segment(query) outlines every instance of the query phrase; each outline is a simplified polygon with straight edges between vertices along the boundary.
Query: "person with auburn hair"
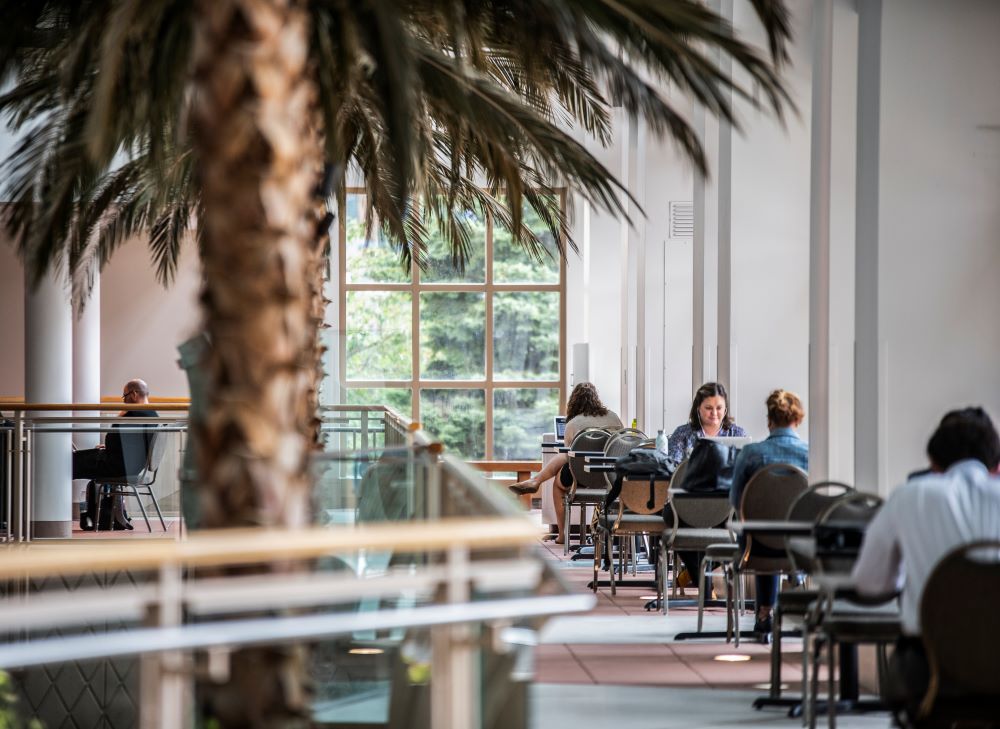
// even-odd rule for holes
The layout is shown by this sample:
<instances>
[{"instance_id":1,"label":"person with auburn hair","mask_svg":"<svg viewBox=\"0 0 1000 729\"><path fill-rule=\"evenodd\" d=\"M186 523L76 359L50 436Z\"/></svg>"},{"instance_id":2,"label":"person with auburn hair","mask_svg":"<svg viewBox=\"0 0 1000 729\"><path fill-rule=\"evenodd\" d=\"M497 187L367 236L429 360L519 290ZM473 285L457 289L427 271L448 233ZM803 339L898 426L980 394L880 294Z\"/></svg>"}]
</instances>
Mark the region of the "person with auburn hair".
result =
<instances>
[{"instance_id":1,"label":"person with auburn hair","mask_svg":"<svg viewBox=\"0 0 1000 729\"><path fill-rule=\"evenodd\" d=\"M623 426L619 416L604 406L599 397L595 386L587 381L576 385L572 391L567 404L567 422L565 432L564 441L568 446L579 433L588 428L603 428L609 430L621 430ZM545 481L559 474L559 478L555 479L553 496L557 505L562 504L563 496L572 484L573 478L568 465L568 455L560 452L536 476L510 486L513 492L519 494L535 493ZM557 544L563 544L565 540L564 510L557 506L556 511L558 529Z\"/></svg>"},{"instance_id":2,"label":"person with auburn hair","mask_svg":"<svg viewBox=\"0 0 1000 729\"><path fill-rule=\"evenodd\" d=\"M689 454L697 440L703 437L746 437L747 433L739 426L735 424L728 406L728 393L722 383L708 382L698 388L693 399L688 421L677 427L668 438L668 457L677 463L683 461Z\"/></svg>"},{"instance_id":3,"label":"person with auburn hair","mask_svg":"<svg viewBox=\"0 0 1000 729\"><path fill-rule=\"evenodd\" d=\"M766 401L769 435L765 440L745 446L740 452L735 463L730 499L734 507L738 509L746 485L756 472L769 464L780 463L792 465L808 471L808 444L799 437L796 430L806 416L801 400L796 394L779 388L771 393ZM778 575L756 575L757 617L754 629L765 643L769 638L772 626L771 612L777 600L779 580ZM768 557L767 548L757 544L753 553ZM778 555L784 555L783 549Z\"/></svg>"}]
</instances>

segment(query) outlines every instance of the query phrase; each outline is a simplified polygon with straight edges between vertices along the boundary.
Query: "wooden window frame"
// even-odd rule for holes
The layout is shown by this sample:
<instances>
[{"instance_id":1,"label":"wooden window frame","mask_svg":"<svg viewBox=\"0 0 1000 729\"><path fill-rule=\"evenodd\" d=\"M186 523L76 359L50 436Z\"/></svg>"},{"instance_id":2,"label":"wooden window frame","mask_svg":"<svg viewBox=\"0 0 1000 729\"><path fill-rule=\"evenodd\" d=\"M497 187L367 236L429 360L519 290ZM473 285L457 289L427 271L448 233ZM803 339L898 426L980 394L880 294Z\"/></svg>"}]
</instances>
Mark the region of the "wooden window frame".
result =
<instances>
[{"instance_id":1,"label":"wooden window frame","mask_svg":"<svg viewBox=\"0 0 1000 729\"><path fill-rule=\"evenodd\" d=\"M339 221L339 329L343 334L343 346L339 347L339 366L341 397L345 399L349 389L380 388L409 389L411 393L411 416L414 422L421 422L420 395L422 389L472 389L485 391L485 460L492 460L494 456L494 430L493 426L494 392L498 389L557 389L560 408L566 397L566 268L564 256L559 259L558 283L495 283L493 279L493 219L488 215L486 223L485 260L486 266L484 283L421 283L419 267L412 263L409 283L349 283L347 279L346 218L341 214ZM558 380L498 381L493 379L493 298L495 294L507 292L554 292L559 294ZM434 380L420 378L420 293L453 292L483 293L485 304L485 377L481 380ZM411 292L411 378L398 380L349 380L346 375L347 359L347 300L348 292ZM346 211L346 196L350 194L366 194L365 188L348 186L342 196L340 210ZM559 187L558 192L561 209L565 213L566 191ZM566 250L565 238L561 249Z\"/></svg>"}]
</instances>

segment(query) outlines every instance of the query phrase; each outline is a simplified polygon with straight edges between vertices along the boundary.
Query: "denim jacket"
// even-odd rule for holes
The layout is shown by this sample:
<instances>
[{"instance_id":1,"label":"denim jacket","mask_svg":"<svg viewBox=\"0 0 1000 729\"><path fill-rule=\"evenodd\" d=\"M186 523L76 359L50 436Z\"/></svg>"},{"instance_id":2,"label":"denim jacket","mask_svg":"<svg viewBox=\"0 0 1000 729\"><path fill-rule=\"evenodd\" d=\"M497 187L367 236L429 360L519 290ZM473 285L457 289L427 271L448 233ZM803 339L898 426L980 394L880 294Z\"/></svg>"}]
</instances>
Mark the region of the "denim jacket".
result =
<instances>
[{"instance_id":1,"label":"denim jacket","mask_svg":"<svg viewBox=\"0 0 1000 729\"><path fill-rule=\"evenodd\" d=\"M732 487L730 493L730 503L738 509L743 491L750 478L764 466L775 463L787 463L808 471L808 443L801 439L793 428L775 428L765 440L750 444L741 449L735 464Z\"/></svg>"}]
</instances>

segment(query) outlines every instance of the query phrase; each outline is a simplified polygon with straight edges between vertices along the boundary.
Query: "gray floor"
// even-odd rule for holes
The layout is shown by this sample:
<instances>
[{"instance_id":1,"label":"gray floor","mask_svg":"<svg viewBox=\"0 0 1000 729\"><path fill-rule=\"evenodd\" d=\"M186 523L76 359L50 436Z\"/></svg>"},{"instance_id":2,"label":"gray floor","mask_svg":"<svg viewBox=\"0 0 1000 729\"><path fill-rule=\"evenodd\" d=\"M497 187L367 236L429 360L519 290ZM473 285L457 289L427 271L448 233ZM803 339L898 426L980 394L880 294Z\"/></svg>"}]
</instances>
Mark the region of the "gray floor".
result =
<instances>
[{"instance_id":1,"label":"gray floor","mask_svg":"<svg viewBox=\"0 0 1000 729\"><path fill-rule=\"evenodd\" d=\"M801 725L800 720L788 718L783 710L754 711L750 704L756 694L743 691L730 691L693 688L670 688L643 686L536 684L531 687L532 708L531 725L534 729L579 729L583 727L607 727L614 729L738 729L745 727L781 727L785 729L795 729ZM837 726L841 729L885 729L891 725L887 713L861 716L837 716ZM821 717L820 727L826 727L826 717Z\"/></svg>"}]
</instances>

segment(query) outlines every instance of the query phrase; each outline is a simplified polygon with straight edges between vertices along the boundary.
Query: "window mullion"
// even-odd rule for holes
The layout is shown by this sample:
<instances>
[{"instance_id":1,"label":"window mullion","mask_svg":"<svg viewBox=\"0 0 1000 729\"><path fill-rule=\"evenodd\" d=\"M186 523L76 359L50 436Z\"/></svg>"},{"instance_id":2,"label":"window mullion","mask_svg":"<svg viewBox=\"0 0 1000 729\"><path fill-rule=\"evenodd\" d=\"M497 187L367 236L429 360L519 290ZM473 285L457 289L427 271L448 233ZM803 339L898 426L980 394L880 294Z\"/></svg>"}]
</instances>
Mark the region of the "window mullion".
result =
<instances>
[{"instance_id":1,"label":"window mullion","mask_svg":"<svg viewBox=\"0 0 1000 729\"><path fill-rule=\"evenodd\" d=\"M493 248L493 226L492 215L486 215L485 265L485 377L486 383L484 396L485 414L485 455L487 460L494 460L493 395Z\"/></svg>"},{"instance_id":2,"label":"window mullion","mask_svg":"<svg viewBox=\"0 0 1000 729\"><path fill-rule=\"evenodd\" d=\"M411 403L412 421L421 423L420 382L420 271L415 259L411 257L411 377Z\"/></svg>"}]
</instances>

